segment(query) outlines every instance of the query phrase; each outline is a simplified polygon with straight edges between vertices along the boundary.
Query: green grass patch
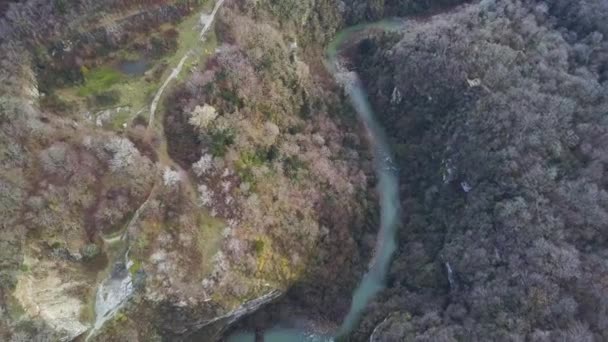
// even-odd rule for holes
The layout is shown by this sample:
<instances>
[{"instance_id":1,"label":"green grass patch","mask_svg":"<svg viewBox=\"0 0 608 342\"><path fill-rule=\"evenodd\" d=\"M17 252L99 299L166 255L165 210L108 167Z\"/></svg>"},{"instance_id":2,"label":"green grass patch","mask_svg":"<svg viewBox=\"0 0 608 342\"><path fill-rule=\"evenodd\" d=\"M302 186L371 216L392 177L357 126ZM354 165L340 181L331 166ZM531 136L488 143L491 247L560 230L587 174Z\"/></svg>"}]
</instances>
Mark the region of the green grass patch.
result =
<instances>
[{"instance_id":1,"label":"green grass patch","mask_svg":"<svg viewBox=\"0 0 608 342\"><path fill-rule=\"evenodd\" d=\"M219 157L223 157L227 151L228 147L234 144L235 138L235 132L231 129L222 129L220 130L214 130L211 134L211 153L215 156Z\"/></svg>"},{"instance_id":2,"label":"green grass patch","mask_svg":"<svg viewBox=\"0 0 608 342\"><path fill-rule=\"evenodd\" d=\"M209 14L214 7L214 1L205 0L193 13L176 25L167 23L160 26L160 30L164 32L173 28L180 33L177 39L177 49L166 55L151 61L150 69L145 76L127 76L109 64L91 69L84 68L80 70L85 79L82 85L64 88L56 90L57 98L49 101L49 106L56 106L58 110L66 108L72 110L65 104L70 104L74 110L89 110L94 112L113 107L127 107L130 109L116 114L106 128L114 130L122 130L124 124L132 121L138 112L145 117L150 114L147 109L159 88L186 53L191 52L190 57L186 61L180 74L165 91L165 95L169 93L172 85L186 79L193 68L204 66L207 58L215 52L218 42L213 27L206 33L204 42L200 40L200 34L201 28L199 24L200 13L203 8ZM117 59L130 60L135 60L141 57L137 52L128 48L116 51ZM217 154L224 154L226 146L230 144L230 138L224 139L220 138L219 143L215 145ZM162 121L162 114L164 110L164 104L162 98L156 111L157 123ZM162 69L163 64L168 67ZM118 94L118 98L113 95Z\"/></svg>"},{"instance_id":3,"label":"green grass patch","mask_svg":"<svg viewBox=\"0 0 608 342\"><path fill-rule=\"evenodd\" d=\"M218 41L213 27L209 29L205 35L205 40L201 41L200 37L201 27L199 24L200 12L197 11L195 14L178 24L175 28L180 34L178 38L178 48L176 53L172 56L166 59L166 62L173 67L177 65L182 57L188 52L192 50L192 54L185 62L182 72L178 75L177 80L184 80L188 74L187 71L199 65L204 65L206 58L214 53L218 45ZM213 5L211 5L207 12L211 12ZM203 6L206 8L210 6Z\"/></svg>"},{"instance_id":4,"label":"green grass patch","mask_svg":"<svg viewBox=\"0 0 608 342\"><path fill-rule=\"evenodd\" d=\"M105 91L97 93L92 96L92 107L108 107L114 105L118 103L120 99L120 93L114 90Z\"/></svg>"},{"instance_id":5,"label":"green grass patch","mask_svg":"<svg viewBox=\"0 0 608 342\"><path fill-rule=\"evenodd\" d=\"M257 254L259 255L263 253L264 252L265 244L263 240L255 240L253 244L254 249L256 253Z\"/></svg>"},{"instance_id":6,"label":"green grass patch","mask_svg":"<svg viewBox=\"0 0 608 342\"><path fill-rule=\"evenodd\" d=\"M137 260L132 260L133 263L129 269L129 271L132 277L136 277L135 276L140 269L142 268L142 264L141 261Z\"/></svg>"},{"instance_id":7,"label":"green grass patch","mask_svg":"<svg viewBox=\"0 0 608 342\"><path fill-rule=\"evenodd\" d=\"M189 52L198 45L203 44L200 40L200 27L198 24L200 16L199 12L195 10L195 13L184 20L174 27L179 32L177 49L175 53L162 59L166 63L170 66L163 76L163 80L171 73L172 69L177 66L184 55ZM194 56L190 56L186 61L180 75L178 75L177 80L183 79L185 72L191 68L196 62Z\"/></svg>"},{"instance_id":8,"label":"green grass patch","mask_svg":"<svg viewBox=\"0 0 608 342\"><path fill-rule=\"evenodd\" d=\"M119 84L114 87L115 90L121 93L122 101L118 104L121 106L126 106L130 107L132 111L136 112L145 107L149 106L159 86L159 82L155 81L149 82L143 78L139 78L128 82Z\"/></svg>"},{"instance_id":9,"label":"green grass patch","mask_svg":"<svg viewBox=\"0 0 608 342\"><path fill-rule=\"evenodd\" d=\"M253 168L258 167L264 164L265 160L261 153L248 152L244 152L240 154L240 159L236 163L236 170L238 175L241 180L250 183L255 188L255 177L253 173Z\"/></svg>"},{"instance_id":10,"label":"green grass patch","mask_svg":"<svg viewBox=\"0 0 608 342\"><path fill-rule=\"evenodd\" d=\"M112 117L111 125L111 129L115 131L117 131L123 129L123 125L129 121L131 117L131 112L127 110L121 110Z\"/></svg>"},{"instance_id":11,"label":"green grass patch","mask_svg":"<svg viewBox=\"0 0 608 342\"><path fill-rule=\"evenodd\" d=\"M79 96L85 97L101 93L110 89L114 85L124 80L125 76L113 68L107 67L102 67L87 71L84 72L85 84L79 88L78 93Z\"/></svg>"}]
</instances>

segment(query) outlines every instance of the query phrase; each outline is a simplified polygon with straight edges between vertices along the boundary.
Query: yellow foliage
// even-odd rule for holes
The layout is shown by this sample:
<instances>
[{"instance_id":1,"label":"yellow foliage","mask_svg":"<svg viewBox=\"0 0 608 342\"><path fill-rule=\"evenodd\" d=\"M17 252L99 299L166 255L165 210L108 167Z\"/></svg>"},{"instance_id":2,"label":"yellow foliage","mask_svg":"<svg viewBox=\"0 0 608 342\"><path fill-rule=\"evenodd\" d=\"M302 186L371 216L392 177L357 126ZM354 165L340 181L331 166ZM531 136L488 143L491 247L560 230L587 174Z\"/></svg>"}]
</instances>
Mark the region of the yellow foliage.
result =
<instances>
[{"instance_id":1,"label":"yellow foliage","mask_svg":"<svg viewBox=\"0 0 608 342\"><path fill-rule=\"evenodd\" d=\"M271 239L262 236L255 240L262 242L264 247L259 252L257 273L259 277L268 280L275 280L282 283L297 279L301 274L303 269L302 265L293 265L289 257L273 251Z\"/></svg>"}]
</instances>

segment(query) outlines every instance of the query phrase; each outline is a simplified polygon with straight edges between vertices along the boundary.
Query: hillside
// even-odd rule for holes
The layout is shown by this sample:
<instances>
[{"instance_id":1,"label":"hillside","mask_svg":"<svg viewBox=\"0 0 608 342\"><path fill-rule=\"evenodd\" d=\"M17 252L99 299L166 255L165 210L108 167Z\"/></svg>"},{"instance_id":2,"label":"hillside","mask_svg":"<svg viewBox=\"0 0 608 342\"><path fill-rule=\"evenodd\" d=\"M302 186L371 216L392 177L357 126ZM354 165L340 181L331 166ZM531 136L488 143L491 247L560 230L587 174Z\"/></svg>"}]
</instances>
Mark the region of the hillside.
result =
<instances>
[{"instance_id":1,"label":"hillside","mask_svg":"<svg viewBox=\"0 0 608 342\"><path fill-rule=\"evenodd\" d=\"M366 336L381 322L374 335L374 341L429 340L461 340L606 341L606 239L605 220L607 213L605 163L607 95L605 25L600 18L608 9L600 1L558 2L484 1L436 15L408 22L403 32L368 36L360 41L354 63L365 81L372 100L392 138L400 169L403 216L399 253L393 263L387 291L371 307L360 336Z\"/></svg>"},{"instance_id":2,"label":"hillside","mask_svg":"<svg viewBox=\"0 0 608 342\"><path fill-rule=\"evenodd\" d=\"M321 0L143 0L25 0L0 3L0 244L0 341L219 341L243 330L260 334L282 324L304 330L307 334L334 334L350 311L354 291L383 255L382 233L386 189L377 170L398 176L398 196L390 205L400 209L396 251L385 278L349 337L353 341L608 341L607 187L608 105L608 6L605 1ZM327 60L329 43L350 27L353 33L337 53L345 76L358 76L386 138L388 149L379 158L373 121L361 121L347 81L335 77ZM393 26L366 24L392 18Z\"/></svg>"},{"instance_id":3,"label":"hillside","mask_svg":"<svg viewBox=\"0 0 608 342\"><path fill-rule=\"evenodd\" d=\"M266 4L250 7L231 1L194 3L81 3L74 7L58 2L48 8L31 1L9 7L4 18L2 124L2 264L2 339L15 341L47 337L53 340L117 340L182 339L197 331L212 339L239 317L276 298L296 283L330 305L320 311L329 317L340 317L347 308L349 297L371 251L362 236L373 233L375 205L367 190L371 177L365 166L369 157L341 96L300 50L296 30L279 28ZM32 24L46 14L49 18L42 26ZM269 20L253 20L263 14Z\"/></svg>"}]
</instances>

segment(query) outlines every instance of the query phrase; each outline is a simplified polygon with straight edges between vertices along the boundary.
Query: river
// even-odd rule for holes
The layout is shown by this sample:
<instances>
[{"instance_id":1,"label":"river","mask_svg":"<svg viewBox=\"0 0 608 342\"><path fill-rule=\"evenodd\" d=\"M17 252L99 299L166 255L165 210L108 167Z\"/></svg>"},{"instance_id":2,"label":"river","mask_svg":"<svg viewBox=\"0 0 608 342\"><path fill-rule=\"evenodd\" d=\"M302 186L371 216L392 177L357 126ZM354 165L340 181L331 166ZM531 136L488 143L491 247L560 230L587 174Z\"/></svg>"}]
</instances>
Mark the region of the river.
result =
<instances>
[{"instance_id":1,"label":"river","mask_svg":"<svg viewBox=\"0 0 608 342\"><path fill-rule=\"evenodd\" d=\"M329 45L326 52L326 64L336 80L341 83L349 97L361 123L365 126L373 151L375 172L378 179L377 191L379 195L381 215L380 227L377 238L374 257L371 262L368 270L353 294L350 309L342 324L334 336L324 336L309 332L283 328L279 325L272 329L263 332L264 342L326 342L338 340L345 338L355 329L367 304L385 287L385 283L392 256L396 248L396 232L399 225L399 213L400 203L398 189L398 177L391 150L382 127L377 121L363 85L356 73L345 69L342 65L339 54L340 49L357 34L370 29L394 30L403 26L403 21L397 20L384 20L378 22L353 26L341 31ZM228 337L227 342L255 342L255 334L251 332L239 332Z\"/></svg>"}]
</instances>

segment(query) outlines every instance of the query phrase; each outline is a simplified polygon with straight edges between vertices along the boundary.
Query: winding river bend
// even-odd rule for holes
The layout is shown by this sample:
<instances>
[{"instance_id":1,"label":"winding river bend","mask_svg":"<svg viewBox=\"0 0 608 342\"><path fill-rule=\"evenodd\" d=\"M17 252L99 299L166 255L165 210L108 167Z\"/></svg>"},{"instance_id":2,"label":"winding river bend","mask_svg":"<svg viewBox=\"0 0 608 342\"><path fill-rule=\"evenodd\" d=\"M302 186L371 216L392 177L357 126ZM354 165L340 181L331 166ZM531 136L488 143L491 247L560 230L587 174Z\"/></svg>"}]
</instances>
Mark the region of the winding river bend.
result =
<instances>
[{"instance_id":1,"label":"winding river bend","mask_svg":"<svg viewBox=\"0 0 608 342\"><path fill-rule=\"evenodd\" d=\"M384 20L378 22L353 26L341 31L329 45L326 53L327 57L326 64L336 80L343 86L361 122L365 127L373 149L375 173L378 179L377 191L380 199L381 220L375 248L375 256L371 262L368 270L353 295L350 309L347 315L335 336L322 336L314 333L278 327L264 332L264 342L326 342L340 340L347 337L357 325L366 306L385 286L385 281L392 256L396 248L395 236L399 223L399 210L398 177L392 154L383 129L378 122L370 104L364 87L356 73L345 68L340 58L340 49L357 34L369 29L396 30L403 26L403 21L397 20ZM230 336L227 342L255 342L255 337L254 333L243 332Z\"/></svg>"}]
</instances>

